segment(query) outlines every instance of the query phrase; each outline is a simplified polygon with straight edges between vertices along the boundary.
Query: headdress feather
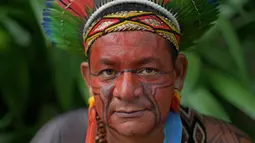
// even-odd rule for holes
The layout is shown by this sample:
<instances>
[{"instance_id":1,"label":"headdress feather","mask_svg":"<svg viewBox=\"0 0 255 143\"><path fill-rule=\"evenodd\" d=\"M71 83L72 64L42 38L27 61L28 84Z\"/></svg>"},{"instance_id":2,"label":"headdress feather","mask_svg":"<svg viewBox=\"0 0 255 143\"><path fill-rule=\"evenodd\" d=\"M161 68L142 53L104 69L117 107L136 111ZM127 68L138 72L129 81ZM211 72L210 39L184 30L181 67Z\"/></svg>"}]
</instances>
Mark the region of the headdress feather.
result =
<instances>
[{"instance_id":1,"label":"headdress feather","mask_svg":"<svg viewBox=\"0 0 255 143\"><path fill-rule=\"evenodd\" d=\"M219 12L219 6L220 0L172 0L166 4L166 8L173 11L177 13L177 17L178 21L180 24L182 33L181 42L180 44L181 50L185 50L187 48L191 47L204 33L214 25L214 23L218 16Z\"/></svg>"},{"instance_id":2,"label":"headdress feather","mask_svg":"<svg viewBox=\"0 0 255 143\"><path fill-rule=\"evenodd\" d=\"M180 50L184 50L192 46L209 28L213 26L213 22L217 19L219 12L218 5L219 7L219 0L101 0L101 3L95 4L94 0L46 0L46 8L43 13L43 26L48 36L55 46L71 51L76 51L80 52L84 51L84 35L88 30L89 25L96 21L102 11L108 7L113 7L117 3L127 3L129 2L143 4L151 7L157 11L163 12L163 16L170 19L173 23L177 22L177 30L180 25L180 37L181 35ZM179 39L177 35L177 40ZM137 29L141 29L140 27Z\"/></svg>"}]
</instances>

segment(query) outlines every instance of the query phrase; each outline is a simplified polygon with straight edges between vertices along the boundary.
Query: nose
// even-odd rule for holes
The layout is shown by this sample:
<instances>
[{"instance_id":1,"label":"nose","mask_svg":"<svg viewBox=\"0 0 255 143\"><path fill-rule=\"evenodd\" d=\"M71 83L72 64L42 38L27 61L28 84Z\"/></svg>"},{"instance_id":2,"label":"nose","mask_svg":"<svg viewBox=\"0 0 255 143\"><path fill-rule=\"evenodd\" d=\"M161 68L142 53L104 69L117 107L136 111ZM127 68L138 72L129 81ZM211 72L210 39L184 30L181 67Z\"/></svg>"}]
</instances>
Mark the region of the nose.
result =
<instances>
[{"instance_id":1,"label":"nose","mask_svg":"<svg viewBox=\"0 0 255 143\"><path fill-rule=\"evenodd\" d=\"M131 101L137 98L142 95L142 88L139 82L132 73L128 72L124 72L118 79L117 78L116 85L113 92L113 96L117 98L122 100Z\"/></svg>"}]
</instances>

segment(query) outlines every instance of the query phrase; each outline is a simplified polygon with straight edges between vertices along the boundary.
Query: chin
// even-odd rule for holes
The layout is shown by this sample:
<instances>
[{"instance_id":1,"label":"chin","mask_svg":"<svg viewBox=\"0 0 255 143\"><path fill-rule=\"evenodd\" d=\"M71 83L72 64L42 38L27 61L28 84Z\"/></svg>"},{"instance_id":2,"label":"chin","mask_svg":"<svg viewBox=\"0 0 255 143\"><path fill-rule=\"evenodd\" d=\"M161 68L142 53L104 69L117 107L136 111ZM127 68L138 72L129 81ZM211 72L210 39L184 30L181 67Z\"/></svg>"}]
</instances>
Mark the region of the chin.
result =
<instances>
[{"instance_id":1,"label":"chin","mask_svg":"<svg viewBox=\"0 0 255 143\"><path fill-rule=\"evenodd\" d=\"M142 123L138 123L132 122L126 121L128 122L122 123L122 124L115 127L115 128L118 132L119 133L126 136L142 136L147 134L152 130L153 130L154 125L150 123L151 124Z\"/></svg>"},{"instance_id":2,"label":"chin","mask_svg":"<svg viewBox=\"0 0 255 143\"><path fill-rule=\"evenodd\" d=\"M120 134L126 136L141 136L146 135L154 129L155 125L155 118L154 114L150 113L151 114L144 115L143 117L127 119L120 119L117 117L111 117L114 119L111 119L109 126Z\"/></svg>"}]
</instances>

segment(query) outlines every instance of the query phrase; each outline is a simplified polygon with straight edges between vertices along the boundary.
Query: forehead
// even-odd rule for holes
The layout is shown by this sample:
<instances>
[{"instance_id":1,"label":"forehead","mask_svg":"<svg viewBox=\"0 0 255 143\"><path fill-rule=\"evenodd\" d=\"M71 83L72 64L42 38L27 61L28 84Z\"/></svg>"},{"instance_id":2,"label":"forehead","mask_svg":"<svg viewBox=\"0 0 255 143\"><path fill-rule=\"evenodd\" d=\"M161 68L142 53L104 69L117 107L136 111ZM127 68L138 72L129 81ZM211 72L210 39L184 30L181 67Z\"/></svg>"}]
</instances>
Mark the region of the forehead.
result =
<instances>
[{"instance_id":1,"label":"forehead","mask_svg":"<svg viewBox=\"0 0 255 143\"><path fill-rule=\"evenodd\" d=\"M153 45L157 44L166 45L167 43L165 39L161 37L156 34L148 32L138 31L129 32L131 31L128 31L124 32L120 32L110 33L97 39L93 45L91 46L93 47L97 47L102 45L103 44L107 44L114 45L118 44L119 45L126 45L139 46L139 47L153 44Z\"/></svg>"},{"instance_id":2,"label":"forehead","mask_svg":"<svg viewBox=\"0 0 255 143\"><path fill-rule=\"evenodd\" d=\"M97 39L94 43L91 48L90 58L91 64L102 58L109 58L113 60L120 61L125 60L123 61L129 62L136 61L142 58L154 58L162 62L167 61L171 61L171 57L169 53L170 52L169 48L170 44L163 38L154 33L138 31L134 31L132 32L117 32L108 34Z\"/></svg>"}]
</instances>

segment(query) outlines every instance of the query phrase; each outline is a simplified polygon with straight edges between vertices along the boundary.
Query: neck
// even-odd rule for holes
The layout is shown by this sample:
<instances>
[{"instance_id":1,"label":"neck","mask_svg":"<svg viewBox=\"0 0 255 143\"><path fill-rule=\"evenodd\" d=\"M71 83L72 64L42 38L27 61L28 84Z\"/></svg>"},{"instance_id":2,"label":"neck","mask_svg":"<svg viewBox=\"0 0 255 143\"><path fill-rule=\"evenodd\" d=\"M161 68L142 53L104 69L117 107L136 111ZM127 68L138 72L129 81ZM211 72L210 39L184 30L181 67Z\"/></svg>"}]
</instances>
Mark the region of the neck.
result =
<instances>
[{"instance_id":1,"label":"neck","mask_svg":"<svg viewBox=\"0 0 255 143\"><path fill-rule=\"evenodd\" d=\"M126 136L119 133L115 130L108 128L107 129L107 142L110 143L119 143L120 140L121 142L122 143L146 143L150 142L163 143L164 139L164 128L163 126L159 128L158 128L151 132L145 135L136 135Z\"/></svg>"}]
</instances>

